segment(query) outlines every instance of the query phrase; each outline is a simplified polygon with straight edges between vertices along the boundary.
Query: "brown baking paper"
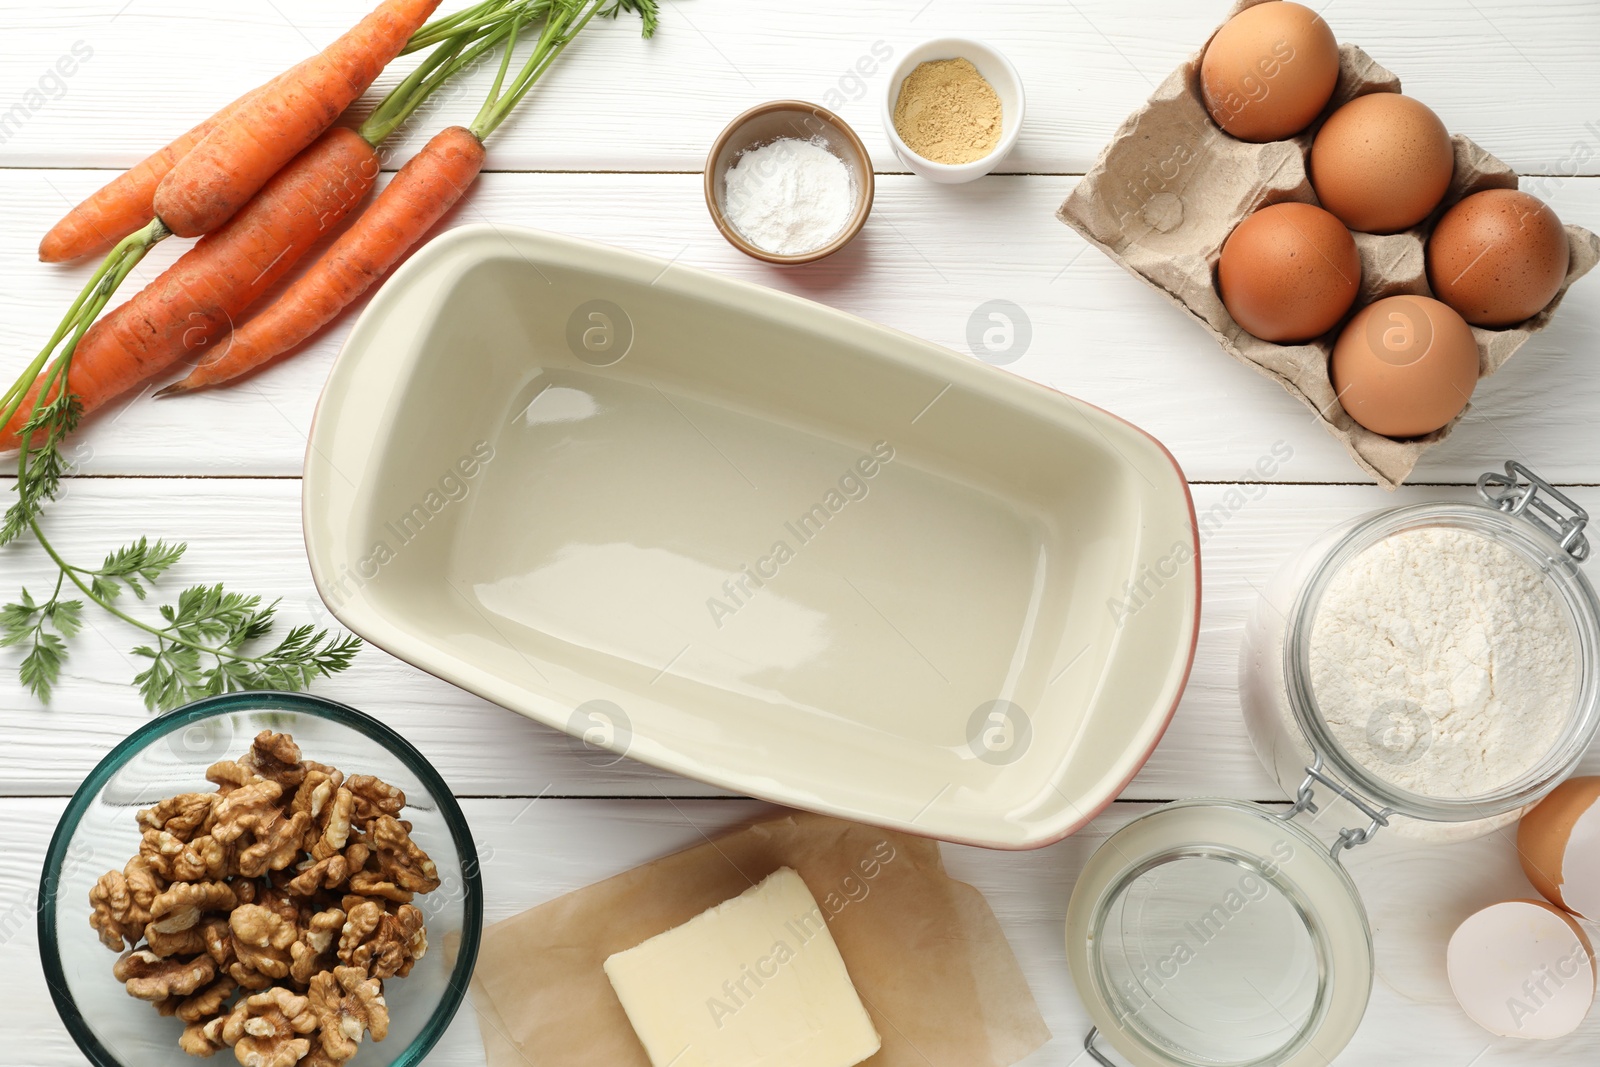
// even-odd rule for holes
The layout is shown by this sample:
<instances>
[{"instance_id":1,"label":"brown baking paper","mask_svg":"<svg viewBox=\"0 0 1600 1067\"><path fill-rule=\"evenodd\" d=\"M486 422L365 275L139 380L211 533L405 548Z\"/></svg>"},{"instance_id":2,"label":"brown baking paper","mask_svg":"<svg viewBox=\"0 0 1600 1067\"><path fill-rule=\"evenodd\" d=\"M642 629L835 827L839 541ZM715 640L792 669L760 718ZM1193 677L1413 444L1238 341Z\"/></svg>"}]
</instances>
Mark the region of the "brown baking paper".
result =
<instances>
[{"instance_id":1,"label":"brown baking paper","mask_svg":"<svg viewBox=\"0 0 1600 1067\"><path fill-rule=\"evenodd\" d=\"M472 990L491 1067L651 1067L602 969L605 958L679 925L750 888L784 865L797 870L815 895L862 1000L882 1038L882 1049L865 1063L871 1067L1008 1067L1051 1039L1003 932L979 891L946 875L936 842L821 816L797 813L757 824L557 899L488 928L484 934Z\"/></svg>"},{"instance_id":2,"label":"brown baking paper","mask_svg":"<svg viewBox=\"0 0 1600 1067\"><path fill-rule=\"evenodd\" d=\"M1198 86L1203 47L1168 77L1145 104L1124 122L1090 171L1060 207L1059 218L1203 325L1230 355L1274 379L1306 405L1367 473L1389 490L1406 480L1425 451L1450 435L1455 422L1425 437L1399 441L1370 432L1355 423L1339 404L1329 378L1328 362L1338 330L1306 345L1280 345L1254 338L1234 322L1215 291L1214 276L1222 244L1238 223L1261 206L1284 201L1317 202L1308 176L1307 157L1319 122L1293 139L1256 145L1237 140L1218 130L1208 115ZM1355 235L1363 266L1363 285L1352 312L1376 299L1399 294L1432 295L1425 276L1425 241L1439 215L1463 197L1488 188L1517 188L1516 172L1463 136L1455 135L1455 177L1441 206L1417 228L1390 236ZM1586 229L1568 225L1571 262L1563 289L1541 313L1512 329L1473 329L1480 355L1480 379L1495 373L1529 338L1547 325L1570 285L1600 262L1600 238ZM1354 45L1342 45L1340 80L1325 115L1365 92L1400 92L1400 80ZM1241 0L1233 14L1264 0Z\"/></svg>"}]
</instances>

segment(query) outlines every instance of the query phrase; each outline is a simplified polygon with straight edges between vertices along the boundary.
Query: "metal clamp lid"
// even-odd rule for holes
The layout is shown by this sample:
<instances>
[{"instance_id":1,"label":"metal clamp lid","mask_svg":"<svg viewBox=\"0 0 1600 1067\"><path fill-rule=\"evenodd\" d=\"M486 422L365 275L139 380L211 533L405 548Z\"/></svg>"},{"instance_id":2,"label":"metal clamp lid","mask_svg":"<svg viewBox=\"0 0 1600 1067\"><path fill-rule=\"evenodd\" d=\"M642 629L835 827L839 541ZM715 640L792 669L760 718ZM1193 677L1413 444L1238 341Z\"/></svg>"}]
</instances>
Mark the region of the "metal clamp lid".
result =
<instances>
[{"instance_id":1,"label":"metal clamp lid","mask_svg":"<svg viewBox=\"0 0 1600 1067\"><path fill-rule=\"evenodd\" d=\"M1487 503L1503 512L1521 517L1557 541L1562 549L1576 562L1583 563L1590 557L1591 545L1584 533L1589 517L1587 511L1566 495L1518 461L1507 461L1504 474L1489 471L1478 479L1478 491Z\"/></svg>"},{"instance_id":2,"label":"metal clamp lid","mask_svg":"<svg viewBox=\"0 0 1600 1067\"><path fill-rule=\"evenodd\" d=\"M1342 828L1329 851L1335 861L1340 860L1342 852L1368 843L1380 829L1389 825L1389 818L1396 813L1393 808L1377 808L1359 794L1330 776L1324 769L1324 761L1321 753L1315 753L1312 765L1306 768L1307 776L1298 788L1294 804L1278 817L1287 821L1304 812L1317 813L1320 809L1314 798L1314 787L1320 783L1356 808L1370 819L1368 826L1360 829Z\"/></svg>"},{"instance_id":3,"label":"metal clamp lid","mask_svg":"<svg viewBox=\"0 0 1600 1067\"><path fill-rule=\"evenodd\" d=\"M1091 1027L1084 1040L1084 1050L1089 1056L1104 1067L1118 1067L1107 1056L1098 1049L1097 1044L1099 1033L1098 1027Z\"/></svg>"}]
</instances>

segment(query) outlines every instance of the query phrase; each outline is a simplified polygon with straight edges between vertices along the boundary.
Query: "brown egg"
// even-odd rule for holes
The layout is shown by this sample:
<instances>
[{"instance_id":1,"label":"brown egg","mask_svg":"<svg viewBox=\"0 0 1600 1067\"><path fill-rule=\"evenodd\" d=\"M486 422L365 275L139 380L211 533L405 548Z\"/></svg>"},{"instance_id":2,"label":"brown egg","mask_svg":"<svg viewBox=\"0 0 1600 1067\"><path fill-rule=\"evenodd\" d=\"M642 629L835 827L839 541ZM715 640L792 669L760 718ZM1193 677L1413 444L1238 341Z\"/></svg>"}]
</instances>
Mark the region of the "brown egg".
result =
<instances>
[{"instance_id":1,"label":"brown egg","mask_svg":"<svg viewBox=\"0 0 1600 1067\"><path fill-rule=\"evenodd\" d=\"M1570 253L1567 235L1557 215L1538 198L1518 190L1494 189L1463 198L1440 218L1428 243L1427 262L1430 283L1435 295L1460 313L1471 324L1487 327L1505 327L1532 317L1551 302L1566 278Z\"/></svg>"},{"instance_id":2,"label":"brown egg","mask_svg":"<svg viewBox=\"0 0 1600 1067\"><path fill-rule=\"evenodd\" d=\"M1320 203L1354 230L1377 234L1395 233L1419 223L1437 207L1448 188L1454 170L1454 154L1448 131L1429 107L1397 93L1378 92L1359 97L1332 113L1315 138L1310 159L1311 179Z\"/></svg>"},{"instance_id":3,"label":"brown egg","mask_svg":"<svg viewBox=\"0 0 1600 1067\"><path fill-rule=\"evenodd\" d=\"M1600 919L1600 776L1572 778L1555 789L1522 819L1518 829L1517 846L1522 867L1538 892L1551 902L1589 920Z\"/></svg>"},{"instance_id":4,"label":"brown egg","mask_svg":"<svg viewBox=\"0 0 1600 1067\"><path fill-rule=\"evenodd\" d=\"M1402 295L1378 300L1359 311L1342 330L1332 356L1330 371L1333 385L1346 412L1359 424L1377 434L1398 438L1422 436L1444 427L1467 406L1479 376L1479 353L1470 328L1457 313L1439 301L1426 297Z\"/></svg>"},{"instance_id":5,"label":"brown egg","mask_svg":"<svg viewBox=\"0 0 1600 1067\"><path fill-rule=\"evenodd\" d=\"M1244 141L1263 142L1288 138L1306 128L1326 106L1337 84L1339 69L1338 43L1328 25L1314 10L1288 0L1270 0L1236 14L1212 38L1201 63L1201 89L1208 111L1221 129Z\"/></svg>"},{"instance_id":6,"label":"brown egg","mask_svg":"<svg viewBox=\"0 0 1600 1067\"><path fill-rule=\"evenodd\" d=\"M1345 226L1325 210L1303 203L1282 203L1257 210L1234 229L1223 246L1218 271L1220 296L1236 322L1255 337L1274 342L1308 341L1332 329L1351 307L1360 288L1361 262L1354 240Z\"/></svg>"}]
</instances>

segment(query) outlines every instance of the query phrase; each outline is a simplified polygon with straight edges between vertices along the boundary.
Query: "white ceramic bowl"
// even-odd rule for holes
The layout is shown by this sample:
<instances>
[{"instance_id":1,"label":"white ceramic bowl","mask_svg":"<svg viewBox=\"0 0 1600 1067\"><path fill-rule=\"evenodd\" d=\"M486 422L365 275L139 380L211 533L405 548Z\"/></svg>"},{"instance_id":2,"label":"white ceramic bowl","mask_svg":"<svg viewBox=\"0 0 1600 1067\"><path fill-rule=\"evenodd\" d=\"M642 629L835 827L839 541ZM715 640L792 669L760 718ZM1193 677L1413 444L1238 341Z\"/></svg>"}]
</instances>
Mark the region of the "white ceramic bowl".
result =
<instances>
[{"instance_id":1,"label":"white ceramic bowl","mask_svg":"<svg viewBox=\"0 0 1600 1067\"><path fill-rule=\"evenodd\" d=\"M895 153L914 173L940 184L958 184L972 181L993 171L1009 153L1017 141L1025 119L1026 104L1023 83L1016 69L1002 53L983 41L956 37L943 37L926 41L908 50L902 57L887 84L882 113L886 135ZM924 158L910 149L896 131L893 115L902 85L909 74L924 61L967 58L995 90L1002 104L1002 136L994 151L981 159L965 164L943 164Z\"/></svg>"},{"instance_id":2,"label":"white ceramic bowl","mask_svg":"<svg viewBox=\"0 0 1600 1067\"><path fill-rule=\"evenodd\" d=\"M1120 792L1159 740L1186 681L1198 628L1199 576L1193 508L1182 473L1158 441L1111 415L979 361L797 297L625 251L505 225L455 228L415 254L370 303L333 368L312 429L304 480L305 542L318 591L349 628L403 660L605 751L782 804L952 841L1012 849L1044 845L1078 829Z\"/></svg>"}]
</instances>

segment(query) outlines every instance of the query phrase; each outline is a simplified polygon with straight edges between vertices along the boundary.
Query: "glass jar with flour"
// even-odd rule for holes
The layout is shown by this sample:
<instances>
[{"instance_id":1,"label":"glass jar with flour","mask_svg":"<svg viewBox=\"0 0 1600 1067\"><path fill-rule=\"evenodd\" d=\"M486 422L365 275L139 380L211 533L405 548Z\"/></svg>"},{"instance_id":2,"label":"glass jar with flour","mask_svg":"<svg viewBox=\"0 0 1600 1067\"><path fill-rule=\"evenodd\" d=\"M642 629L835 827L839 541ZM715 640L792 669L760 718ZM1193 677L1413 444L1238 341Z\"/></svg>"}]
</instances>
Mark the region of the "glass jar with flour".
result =
<instances>
[{"instance_id":1,"label":"glass jar with flour","mask_svg":"<svg viewBox=\"0 0 1600 1067\"><path fill-rule=\"evenodd\" d=\"M1434 842L1465 841L1511 823L1573 771L1600 727L1600 602L1579 567L1590 552L1583 530L1588 516L1575 502L1515 463L1479 480L1480 503L1433 503L1386 509L1334 528L1283 566L1270 582L1247 625L1240 661L1240 692L1245 718L1258 755L1292 797L1306 798L1320 783L1324 818L1357 837L1387 826L1398 835Z\"/></svg>"},{"instance_id":2,"label":"glass jar with flour","mask_svg":"<svg viewBox=\"0 0 1600 1067\"><path fill-rule=\"evenodd\" d=\"M1103 1042L1136 1067L1205 1067L1244 1063L1323 1067L1345 1048L1362 1022L1376 975L1371 923L1341 857L1381 831L1441 841L1469 839L1513 819L1570 774L1600 726L1600 604L1579 566L1589 553L1582 508L1517 464L1478 483L1483 502L1426 504L1379 511L1333 529L1285 565L1269 586L1249 623L1241 659L1241 695L1254 745L1295 803L1285 808L1218 799L1178 801L1149 811L1116 831L1086 862L1069 900L1065 933L1069 967L1092 1024L1084 1045L1093 1061L1111 1067Z\"/></svg>"}]
</instances>

